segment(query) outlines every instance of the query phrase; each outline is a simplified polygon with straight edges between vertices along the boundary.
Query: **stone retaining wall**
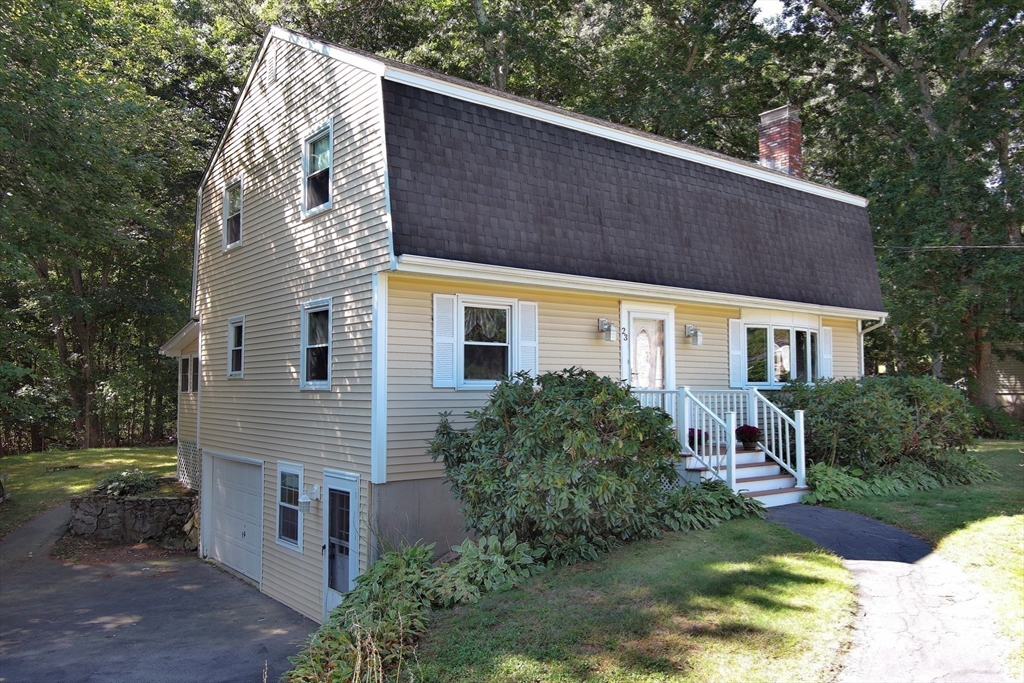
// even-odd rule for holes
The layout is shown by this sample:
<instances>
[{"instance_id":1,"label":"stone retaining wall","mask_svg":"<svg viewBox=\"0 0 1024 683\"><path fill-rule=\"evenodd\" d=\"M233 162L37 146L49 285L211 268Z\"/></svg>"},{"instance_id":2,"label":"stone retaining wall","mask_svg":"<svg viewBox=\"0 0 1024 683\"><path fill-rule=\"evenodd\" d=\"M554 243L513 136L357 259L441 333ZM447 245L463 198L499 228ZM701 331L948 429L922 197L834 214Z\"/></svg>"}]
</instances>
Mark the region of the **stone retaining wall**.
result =
<instances>
[{"instance_id":1,"label":"stone retaining wall","mask_svg":"<svg viewBox=\"0 0 1024 683\"><path fill-rule=\"evenodd\" d=\"M73 496L70 503L72 516L69 528L71 534L117 543L134 543L153 540L163 544L181 547L189 545L187 536L194 536L185 527L196 512L197 500L195 492L190 492L180 496L147 498L133 497L116 497L104 495Z\"/></svg>"}]
</instances>

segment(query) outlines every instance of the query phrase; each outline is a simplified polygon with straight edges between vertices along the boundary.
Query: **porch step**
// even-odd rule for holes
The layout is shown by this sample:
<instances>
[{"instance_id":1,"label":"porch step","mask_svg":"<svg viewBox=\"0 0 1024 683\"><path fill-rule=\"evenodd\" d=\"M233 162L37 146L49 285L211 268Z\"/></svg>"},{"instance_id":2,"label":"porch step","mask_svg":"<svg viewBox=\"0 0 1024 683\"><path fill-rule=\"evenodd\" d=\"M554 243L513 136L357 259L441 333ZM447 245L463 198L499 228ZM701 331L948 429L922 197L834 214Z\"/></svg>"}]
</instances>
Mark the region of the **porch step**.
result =
<instances>
[{"instance_id":1,"label":"porch step","mask_svg":"<svg viewBox=\"0 0 1024 683\"><path fill-rule=\"evenodd\" d=\"M740 450L738 449L736 453L736 465L764 463L766 457L763 450ZM693 467L701 467L700 462L695 456L685 456L684 463L687 470ZM720 454L724 457L725 454L724 449Z\"/></svg>"},{"instance_id":2,"label":"porch step","mask_svg":"<svg viewBox=\"0 0 1024 683\"><path fill-rule=\"evenodd\" d=\"M764 492L793 487L796 485L796 478L788 474L776 474L774 475L747 477L737 477L736 482L736 487L741 491Z\"/></svg>"},{"instance_id":3,"label":"porch step","mask_svg":"<svg viewBox=\"0 0 1024 683\"><path fill-rule=\"evenodd\" d=\"M769 508L801 502L804 495L810 492L810 487L797 487L792 487L763 491L744 491L741 495L747 498L753 498L761 502L764 506Z\"/></svg>"},{"instance_id":4,"label":"porch step","mask_svg":"<svg viewBox=\"0 0 1024 683\"><path fill-rule=\"evenodd\" d=\"M766 476L778 475L782 472L779 465L773 461L763 461L736 465L738 479ZM687 472L707 472L710 468L697 464L697 465L685 468ZM726 470L726 466L723 464L716 468L722 473Z\"/></svg>"}]
</instances>

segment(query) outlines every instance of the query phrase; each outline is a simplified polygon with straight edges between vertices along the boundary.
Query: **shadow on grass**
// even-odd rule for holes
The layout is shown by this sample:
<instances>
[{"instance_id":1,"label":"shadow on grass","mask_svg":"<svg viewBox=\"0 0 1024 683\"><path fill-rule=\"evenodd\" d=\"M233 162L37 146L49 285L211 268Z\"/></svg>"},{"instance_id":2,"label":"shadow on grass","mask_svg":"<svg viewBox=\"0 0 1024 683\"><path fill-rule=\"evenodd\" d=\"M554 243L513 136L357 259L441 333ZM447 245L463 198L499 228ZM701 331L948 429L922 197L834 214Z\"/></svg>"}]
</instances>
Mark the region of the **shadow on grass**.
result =
<instances>
[{"instance_id":1,"label":"shadow on grass","mask_svg":"<svg viewBox=\"0 0 1024 683\"><path fill-rule=\"evenodd\" d=\"M802 656L797 637L830 601L818 599L825 592L848 590L835 558L815 552L809 542L758 521L731 523L710 532L668 535L665 539L633 544L600 561L544 573L522 589L487 597L480 604L439 613L420 651L421 679L430 681L579 680L643 680L724 678L713 670L722 665L721 656L739 661L796 659ZM799 677L799 666L790 675Z\"/></svg>"}]
</instances>

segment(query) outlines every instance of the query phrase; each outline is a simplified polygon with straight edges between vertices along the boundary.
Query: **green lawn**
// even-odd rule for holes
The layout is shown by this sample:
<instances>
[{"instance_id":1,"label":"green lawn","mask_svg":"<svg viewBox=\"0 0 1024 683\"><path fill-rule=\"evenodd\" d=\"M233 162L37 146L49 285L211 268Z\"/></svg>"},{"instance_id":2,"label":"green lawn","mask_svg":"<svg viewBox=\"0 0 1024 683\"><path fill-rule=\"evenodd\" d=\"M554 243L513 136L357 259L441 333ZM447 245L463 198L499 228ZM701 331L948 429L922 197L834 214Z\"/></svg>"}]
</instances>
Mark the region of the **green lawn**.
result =
<instances>
[{"instance_id":1,"label":"green lawn","mask_svg":"<svg viewBox=\"0 0 1024 683\"><path fill-rule=\"evenodd\" d=\"M6 473L8 477L4 485L11 498L0 505L0 538L34 517L70 499L72 495L85 493L95 486L107 474L134 467L160 475L174 474L176 470L175 447L153 448L121 448L56 451L7 456L0 458L0 476ZM79 465L79 469L47 472L47 467Z\"/></svg>"},{"instance_id":2,"label":"green lawn","mask_svg":"<svg viewBox=\"0 0 1024 683\"><path fill-rule=\"evenodd\" d=\"M738 520L706 532L670 534L661 539L630 544L595 562L549 571L518 590L487 596L477 605L436 613L419 652L419 676L423 681L737 681L826 680L849 639L855 601L852 580L835 556L820 551L810 541L760 520Z\"/></svg>"},{"instance_id":3,"label":"green lawn","mask_svg":"<svg viewBox=\"0 0 1024 683\"><path fill-rule=\"evenodd\" d=\"M969 577L986 589L1000 619L1000 629L1014 642L1009 663L1012 671L1024 681L1024 455L1022 442L984 441L977 449L978 455L1001 474L1000 479L982 484L951 487L895 497L872 497L839 503L837 507L864 514L901 527L932 542L940 553L962 567Z\"/></svg>"}]
</instances>

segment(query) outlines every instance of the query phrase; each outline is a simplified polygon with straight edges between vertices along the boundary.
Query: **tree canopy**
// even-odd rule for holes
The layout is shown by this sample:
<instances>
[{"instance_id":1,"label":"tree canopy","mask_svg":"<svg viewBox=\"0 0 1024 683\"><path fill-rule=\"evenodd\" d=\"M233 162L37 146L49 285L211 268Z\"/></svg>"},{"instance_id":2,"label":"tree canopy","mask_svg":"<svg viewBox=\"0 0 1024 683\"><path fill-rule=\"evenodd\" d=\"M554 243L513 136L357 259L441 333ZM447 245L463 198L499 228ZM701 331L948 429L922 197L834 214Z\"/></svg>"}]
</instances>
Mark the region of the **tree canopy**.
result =
<instances>
[{"instance_id":1,"label":"tree canopy","mask_svg":"<svg viewBox=\"0 0 1024 683\"><path fill-rule=\"evenodd\" d=\"M771 21L760 18L751 0L0 0L0 298L0 346L0 452L42 448L48 443L89 445L158 440L168 434L176 394L173 364L155 351L187 319L195 189L267 27L276 24L745 159L757 158L757 113L789 102L802 108L806 177L868 197L889 324L868 336L869 359L908 374L933 373L948 381L964 380L975 403L994 403L993 358L1021 351L1024 323L1024 176L1021 139L1024 9L1017 1L957 0L938 5L897 0L787 0L783 15Z\"/></svg>"}]
</instances>

